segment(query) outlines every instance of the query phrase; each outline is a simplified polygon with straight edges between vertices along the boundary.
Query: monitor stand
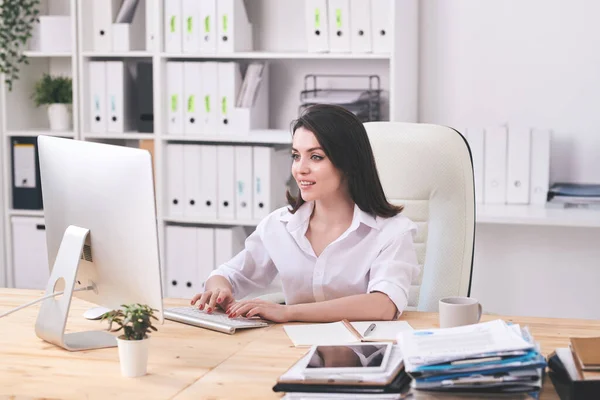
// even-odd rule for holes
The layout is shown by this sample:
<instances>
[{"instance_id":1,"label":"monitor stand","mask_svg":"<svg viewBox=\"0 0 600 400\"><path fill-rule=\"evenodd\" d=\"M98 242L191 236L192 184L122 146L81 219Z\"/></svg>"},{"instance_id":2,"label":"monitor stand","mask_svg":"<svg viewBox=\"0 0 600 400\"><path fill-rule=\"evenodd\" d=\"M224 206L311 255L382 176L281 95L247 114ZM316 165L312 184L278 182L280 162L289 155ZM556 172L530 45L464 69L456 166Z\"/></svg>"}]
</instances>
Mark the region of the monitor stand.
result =
<instances>
[{"instance_id":1,"label":"monitor stand","mask_svg":"<svg viewBox=\"0 0 600 400\"><path fill-rule=\"evenodd\" d=\"M70 351L77 351L113 347L117 345L116 337L106 331L90 331L71 333L65 333L66 322L68 317L70 306L79 268L84 263L92 263L85 260L84 246L89 243L90 230L70 225L66 230L59 248L53 268L46 289L46 296L61 290L64 284L64 293L44 300L41 305L35 326L36 335L42 339ZM78 286L86 287L88 283L96 289L92 280L82 285L78 282Z\"/></svg>"}]
</instances>

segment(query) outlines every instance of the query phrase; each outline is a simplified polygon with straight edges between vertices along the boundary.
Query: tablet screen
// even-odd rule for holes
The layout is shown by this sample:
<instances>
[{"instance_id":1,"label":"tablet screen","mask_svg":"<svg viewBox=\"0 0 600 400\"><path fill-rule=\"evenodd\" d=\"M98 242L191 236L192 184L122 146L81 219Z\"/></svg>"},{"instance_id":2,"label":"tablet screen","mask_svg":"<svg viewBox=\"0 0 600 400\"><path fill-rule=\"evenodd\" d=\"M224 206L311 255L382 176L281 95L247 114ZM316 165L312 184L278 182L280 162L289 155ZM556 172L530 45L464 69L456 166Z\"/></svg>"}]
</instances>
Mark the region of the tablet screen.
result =
<instances>
[{"instance_id":1,"label":"tablet screen","mask_svg":"<svg viewBox=\"0 0 600 400\"><path fill-rule=\"evenodd\" d=\"M307 369L331 368L378 368L382 366L388 345L384 344L366 344L364 345L346 345L324 346L317 346L308 362Z\"/></svg>"}]
</instances>

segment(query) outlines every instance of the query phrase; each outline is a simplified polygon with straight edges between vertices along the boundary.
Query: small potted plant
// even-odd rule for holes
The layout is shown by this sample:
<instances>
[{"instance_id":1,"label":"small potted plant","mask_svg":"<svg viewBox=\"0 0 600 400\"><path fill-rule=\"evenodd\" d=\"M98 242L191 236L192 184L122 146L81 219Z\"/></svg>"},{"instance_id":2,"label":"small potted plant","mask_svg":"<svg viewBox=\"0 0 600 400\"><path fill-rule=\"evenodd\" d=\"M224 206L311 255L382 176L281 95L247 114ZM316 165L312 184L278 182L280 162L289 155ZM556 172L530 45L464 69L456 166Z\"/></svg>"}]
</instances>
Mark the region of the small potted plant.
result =
<instances>
[{"instance_id":1,"label":"small potted plant","mask_svg":"<svg viewBox=\"0 0 600 400\"><path fill-rule=\"evenodd\" d=\"M154 315L155 310L146 305L136 304L122 305L123 309L115 310L103 314L101 320L109 321L108 331L115 332L123 330L123 334L117 337L118 349L122 376L130 377L136 377L145 375L147 370L148 349L149 333L158 329L152 325L152 319L158 320ZM113 323L119 326L111 330Z\"/></svg>"},{"instance_id":2,"label":"small potted plant","mask_svg":"<svg viewBox=\"0 0 600 400\"><path fill-rule=\"evenodd\" d=\"M41 80L36 83L33 95L33 99L37 107L44 105L48 105L48 115L51 131L65 131L70 129L71 123L71 114L70 106L72 103L72 80L70 77L56 76L52 76L48 74L44 74Z\"/></svg>"}]
</instances>

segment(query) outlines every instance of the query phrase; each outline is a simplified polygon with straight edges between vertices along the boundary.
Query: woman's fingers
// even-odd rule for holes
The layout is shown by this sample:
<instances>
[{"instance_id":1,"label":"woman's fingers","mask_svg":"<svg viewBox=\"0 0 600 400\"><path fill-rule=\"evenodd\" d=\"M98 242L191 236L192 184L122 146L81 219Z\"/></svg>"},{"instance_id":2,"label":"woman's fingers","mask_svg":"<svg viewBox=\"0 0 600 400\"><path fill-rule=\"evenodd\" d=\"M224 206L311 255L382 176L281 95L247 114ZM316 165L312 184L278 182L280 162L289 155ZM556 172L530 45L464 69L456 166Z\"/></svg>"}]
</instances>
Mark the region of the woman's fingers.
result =
<instances>
[{"instance_id":1,"label":"woman's fingers","mask_svg":"<svg viewBox=\"0 0 600 400\"><path fill-rule=\"evenodd\" d=\"M215 310L216 301L220 294L220 290L219 289L215 289L212 293L210 297L210 299L206 309L206 312L210 313L211 312L214 310Z\"/></svg>"}]
</instances>

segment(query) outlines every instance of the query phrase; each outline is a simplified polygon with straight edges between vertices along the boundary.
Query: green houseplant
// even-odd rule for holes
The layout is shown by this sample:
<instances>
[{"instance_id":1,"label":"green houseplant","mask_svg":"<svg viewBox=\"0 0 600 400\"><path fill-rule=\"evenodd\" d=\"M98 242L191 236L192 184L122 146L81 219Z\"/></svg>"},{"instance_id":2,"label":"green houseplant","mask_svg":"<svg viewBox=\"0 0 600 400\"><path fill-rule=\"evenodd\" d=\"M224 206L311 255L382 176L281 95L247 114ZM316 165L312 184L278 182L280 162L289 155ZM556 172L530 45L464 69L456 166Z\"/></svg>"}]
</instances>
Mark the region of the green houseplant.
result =
<instances>
[{"instance_id":1,"label":"green houseplant","mask_svg":"<svg viewBox=\"0 0 600 400\"><path fill-rule=\"evenodd\" d=\"M144 376L147 370L148 348L149 333L158 329L152 325L152 320L158 320L154 315L155 310L146 305L136 304L131 304L127 305L122 305L122 309L110 311L105 313L100 320L109 322L108 330L112 332L117 332L122 330L123 334L117 337L119 356L122 376L131 377ZM113 324L118 325L113 330Z\"/></svg>"},{"instance_id":2,"label":"green houseplant","mask_svg":"<svg viewBox=\"0 0 600 400\"><path fill-rule=\"evenodd\" d=\"M38 21L40 0L2 0L0 7L0 72L4 74L4 78L9 90L12 90L13 82L18 79L20 64L28 64L27 59L23 53L23 50L29 38L31 38L34 24Z\"/></svg>"},{"instance_id":3,"label":"green houseplant","mask_svg":"<svg viewBox=\"0 0 600 400\"><path fill-rule=\"evenodd\" d=\"M71 117L70 106L72 103L72 78L61 76L52 76L48 74L44 74L42 78L35 84L34 90L32 97L36 106L48 105L48 116L51 130L56 131L64 131L70 128Z\"/></svg>"}]
</instances>

